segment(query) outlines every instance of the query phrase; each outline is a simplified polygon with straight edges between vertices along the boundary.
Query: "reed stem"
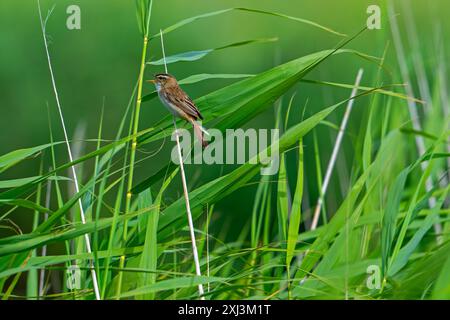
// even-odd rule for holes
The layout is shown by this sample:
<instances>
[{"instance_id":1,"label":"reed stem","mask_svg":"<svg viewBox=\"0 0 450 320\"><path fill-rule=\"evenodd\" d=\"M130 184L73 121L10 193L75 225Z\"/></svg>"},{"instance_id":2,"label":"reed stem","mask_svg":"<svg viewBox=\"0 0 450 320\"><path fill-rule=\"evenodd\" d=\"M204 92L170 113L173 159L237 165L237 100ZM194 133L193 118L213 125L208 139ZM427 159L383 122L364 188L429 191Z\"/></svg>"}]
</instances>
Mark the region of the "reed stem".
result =
<instances>
[{"instance_id":1,"label":"reed stem","mask_svg":"<svg viewBox=\"0 0 450 320\"><path fill-rule=\"evenodd\" d=\"M189 194L187 188L186 178L184 168L179 137L175 117L173 117L173 122L174 126L177 145L178 155L180 162L180 171L182 179L183 190L184 194L186 209L191 240L196 273L197 276L201 276L200 263L199 264L198 252L196 244L196 240L195 236L192 216L190 207ZM199 294L204 301L204 292L203 285L199 283L198 288Z\"/></svg>"},{"instance_id":2,"label":"reed stem","mask_svg":"<svg viewBox=\"0 0 450 320\"><path fill-rule=\"evenodd\" d=\"M336 140L330 160L328 164L326 174L322 186L317 204L315 210L310 230L315 230L317 227L319 216L323 202L335 163L336 163L337 157L343 137L347 124L352 108L354 102L354 98L357 93L357 89L359 86L363 73L363 69L359 69L358 73L356 77L355 83L351 93L351 99L348 101L346 109Z\"/></svg>"},{"instance_id":3,"label":"reed stem","mask_svg":"<svg viewBox=\"0 0 450 320\"><path fill-rule=\"evenodd\" d=\"M137 140L136 135L138 131L141 102L146 58L148 43L149 25L153 1L150 0L147 10L147 20L144 32L144 36L142 50L138 84L136 102L136 106L134 114L133 127L133 131L132 133L134 136L132 140L130 158L130 164L128 176L126 200L125 205L125 214L129 213L131 205L131 198L132 196L131 191L133 184L134 167L136 154ZM116 291L116 298L119 298L122 286L123 276L122 270L125 265L125 255L120 256L119 269L119 276ZM122 241L123 239L124 245L127 241L128 221L124 219L123 236Z\"/></svg>"}]
</instances>

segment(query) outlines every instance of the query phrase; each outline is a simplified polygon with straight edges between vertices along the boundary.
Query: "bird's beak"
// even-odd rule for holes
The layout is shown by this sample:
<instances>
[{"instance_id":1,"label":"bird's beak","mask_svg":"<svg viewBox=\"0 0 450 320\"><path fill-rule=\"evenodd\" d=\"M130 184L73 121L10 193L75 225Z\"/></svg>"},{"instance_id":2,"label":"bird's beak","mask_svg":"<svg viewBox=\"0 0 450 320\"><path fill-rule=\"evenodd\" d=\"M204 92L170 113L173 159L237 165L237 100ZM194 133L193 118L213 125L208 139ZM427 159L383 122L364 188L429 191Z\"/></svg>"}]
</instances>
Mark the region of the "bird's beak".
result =
<instances>
[{"instance_id":1,"label":"bird's beak","mask_svg":"<svg viewBox=\"0 0 450 320\"><path fill-rule=\"evenodd\" d=\"M156 80L152 79L153 80L148 80L146 81L154 84L156 84Z\"/></svg>"}]
</instances>

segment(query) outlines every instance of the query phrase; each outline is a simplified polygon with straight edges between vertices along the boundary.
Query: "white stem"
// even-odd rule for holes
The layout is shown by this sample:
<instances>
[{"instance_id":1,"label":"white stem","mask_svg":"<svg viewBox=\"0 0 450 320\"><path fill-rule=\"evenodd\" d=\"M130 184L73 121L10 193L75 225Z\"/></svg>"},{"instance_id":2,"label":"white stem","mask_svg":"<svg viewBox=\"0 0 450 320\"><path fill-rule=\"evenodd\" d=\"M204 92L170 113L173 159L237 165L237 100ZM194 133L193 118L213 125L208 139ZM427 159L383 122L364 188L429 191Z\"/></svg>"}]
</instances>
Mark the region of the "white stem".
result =
<instances>
[{"instance_id":1,"label":"white stem","mask_svg":"<svg viewBox=\"0 0 450 320\"><path fill-rule=\"evenodd\" d=\"M197 276L201 276L200 265L199 261L195 235L194 230L193 221L190 206L189 197L184 169L180 143L179 141L179 137L177 129L175 117L173 117L173 122L176 133L175 133L177 145L178 154L180 162L180 169L182 180L183 189L185 201L187 215L190 234L192 245L193 254L195 266ZM198 288L202 300L206 299L203 297L204 292L203 285L199 283Z\"/></svg>"},{"instance_id":2,"label":"white stem","mask_svg":"<svg viewBox=\"0 0 450 320\"><path fill-rule=\"evenodd\" d=\"M388 2L388 7L391 24L392 35L397 54L397 58L403 80L405 83L405 89L408 96L413 97L414 93L412 88L407 64L406 63L405 55L397 22L392 2ZM417 112L417 107L414 101L410 99L407 99L408 108L414 131L421 131L421 125L419 121L419 116ZM415 135L416 146L418 151L419 156L422 156L426 150L423 137L419 135ZM439 236L442 232L442 225L439 223L434 223L434 230L437 235L437 242L441 244L442 238ZM433 187L433 183L431 177L428 177L426 181L425 186L427 192L431 191ZM435 197L430 197L428 201L430 209L436 205L436 201ZM428 165L428 160L421 163L422 171L425 171Z\"/></svg>"},{"instance_id":3,"label":"white stem","mask_svg":"<svg viewBox=\"0 0 450 320\"><path fill-rule=\"evenodd\" d=\"M190 207L189 196L184 168L182 155L178 132L175 117L173 117L173 122L174 126L177 145L178 154L180 165L180 171L182 179L182 183L184 195L189 228L192 245L193 254L196 273L197 276L201 276L200 263L199 264L198 252L196 244L193 221ZM165 55L164 44L163 39L162 30L160 30L161 43L164 62L165 70L167 74L167 67ZM204 300L204 292L203 285L199 283L198 287L199 295L201 296L201 300Z\"/></svg>"},{"instance_id":4,"label":"white stem","mask_svg":"<svg viewBox=\"0 0 450 320\"><path fill-rule=\"evenodd\" d=\"M167 65L166 60L164 44L162 32L162 29L160 29L160 34L161 44L163 56L164 65L165 69L165 73L168 73Z\"/></svg>"},{"instance_id":5,"label":"white stem","mask_svg":"<svg viewBox=\"0 0 450 320\"><path fill-rule=\"evenodd\" d=\"M319 216L323 202L323 199L326 193L333 169L337 159L337 157L344 134L348 121L353 105L356 94L363 74L363 69L359 69L356 78L354 86L351 93L350 99L347 104L346 110L338 133L331 157L330 161L329 161L325 177L322 186L317 204L315 210L311 226L311 230L315 230L317 227Z\"/></svg>"},{"instance_id":6,"label":"white stem","mask_svg":"<svg viewBox=\"0 0 450 320\"><path fill-rule=\"evenodd\" d=\"M73 158L66 129L58 94L54 77L47 41L45 33L45 24L42 18L40 6L40 1L38 0L38 8L44 42L48 64L50 72L52 83L53 90L55 95L56 102L63 130L68 153L70 162L73 162ZM91 270L93 285L94 290L96 299L100 301L100 295L98 285L97 277L95 269L93 265L93 260L90 261L91 266ZM79 193L79 185L74 165L70 167L72 172L76 192ZM84 211L82 204L81 197L78 200L78 201L82 223L85 224L86 222ZM92 253L89 236L86 232L85 239L87 252L90 254Z\"/></svg>"}]
</instances>

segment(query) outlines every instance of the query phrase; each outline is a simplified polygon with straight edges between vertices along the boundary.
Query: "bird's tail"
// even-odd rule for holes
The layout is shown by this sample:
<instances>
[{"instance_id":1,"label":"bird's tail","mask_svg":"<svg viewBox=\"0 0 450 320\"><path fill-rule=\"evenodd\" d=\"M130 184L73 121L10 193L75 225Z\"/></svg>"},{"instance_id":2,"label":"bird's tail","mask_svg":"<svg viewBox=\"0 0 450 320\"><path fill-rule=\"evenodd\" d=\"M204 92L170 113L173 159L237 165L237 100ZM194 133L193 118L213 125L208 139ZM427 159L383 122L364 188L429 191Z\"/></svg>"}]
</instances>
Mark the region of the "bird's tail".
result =
<instances>
[{"instance_id":1,"label":"bird's tail","mask_svg":"<svg viewBox=\"0 0 450 320\"><path fill-rule=\"evenodd\" d=\"M197 137L199 140L203 148L205 148L208 144L206 140L204 138L204 134L209 135L205 128L202 127L201 124L200 124L194 120L191 121L191 122L193 126L194 132Z\"/></svg>"}]
</instances>

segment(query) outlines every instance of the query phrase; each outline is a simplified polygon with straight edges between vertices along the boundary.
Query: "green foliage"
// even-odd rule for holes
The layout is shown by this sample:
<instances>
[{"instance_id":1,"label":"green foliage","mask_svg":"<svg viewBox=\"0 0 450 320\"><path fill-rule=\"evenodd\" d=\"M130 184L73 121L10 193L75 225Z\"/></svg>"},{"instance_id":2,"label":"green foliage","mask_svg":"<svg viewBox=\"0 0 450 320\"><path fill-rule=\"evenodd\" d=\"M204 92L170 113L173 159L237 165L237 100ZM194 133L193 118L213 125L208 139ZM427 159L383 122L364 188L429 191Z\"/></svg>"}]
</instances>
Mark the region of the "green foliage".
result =
<instances>
[{"instance_id":1,"label":"green foliage","mask_svg":"<svg viewBox=\"0 0 450 320\"><path fill-rule=\"evenodd\" d=\"M268 38L266 39L259 39L243 41L222 46L217 48L194 51L185 52L173 55L167 56L158 60L154 61L147 62L147 64L152 65L159 65L170 64L178 62L190 62L199 60L203 58L214 51L218 51L229 48L242 46L250 44L259 43L274 42L278 40L277 38ZM186 80L183 82L186 83Z\"/></svg>"}]
</instances>

